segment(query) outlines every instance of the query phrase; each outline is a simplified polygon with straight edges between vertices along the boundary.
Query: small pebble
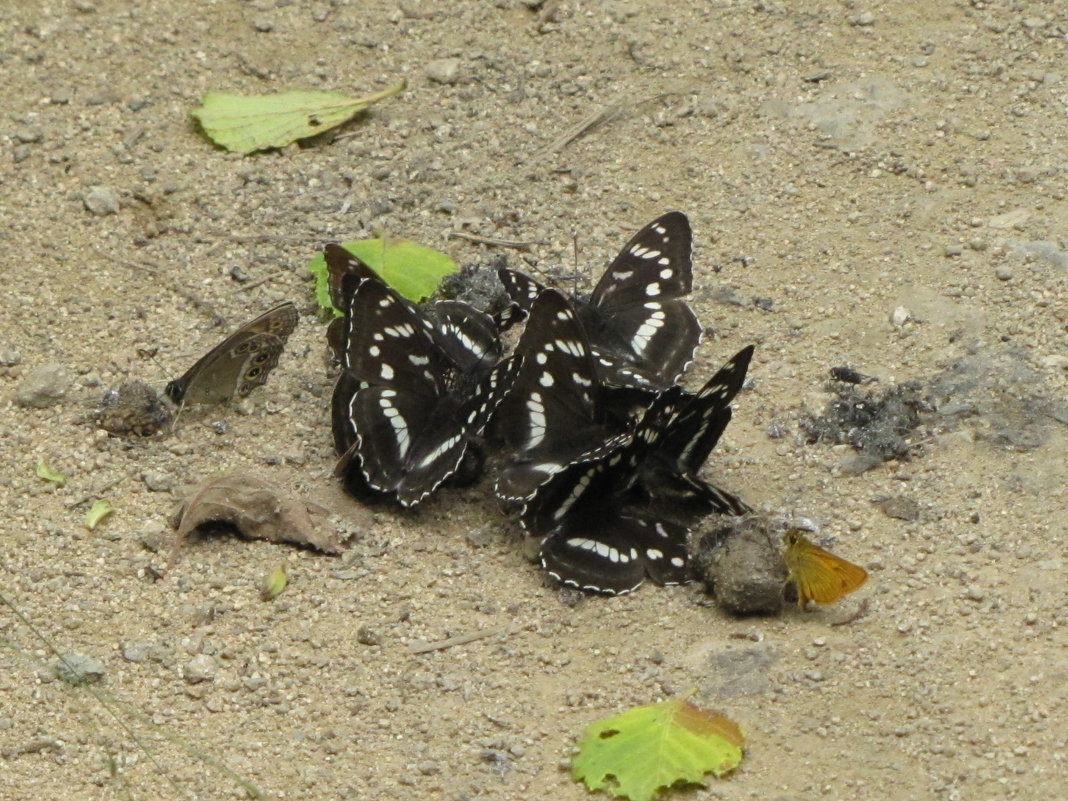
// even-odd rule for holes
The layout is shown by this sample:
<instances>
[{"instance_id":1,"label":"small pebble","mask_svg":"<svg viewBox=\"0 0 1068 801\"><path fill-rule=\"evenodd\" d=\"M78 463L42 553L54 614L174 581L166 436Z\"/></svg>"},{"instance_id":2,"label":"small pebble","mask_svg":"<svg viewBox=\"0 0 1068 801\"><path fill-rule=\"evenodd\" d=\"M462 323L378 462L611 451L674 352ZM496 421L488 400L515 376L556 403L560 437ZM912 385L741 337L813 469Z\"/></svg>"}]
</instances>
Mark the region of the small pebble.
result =
<instances>
[{"instance_id":1,"label":"small pebble","mask_svg":"<svg viewBox=\"0 0 1068 801\"><path fill-rule=\"evenodd\" d=\"M453 84L458 80L461 62L458 58L446 58L433 61L425 65L424 72L429 79L440 84Z\"/></svg>"},{"instance_id":2,"label":"small pebble","mask_svg":"<svg viewBox=\"0 0 1068 801\"><path fill-rule=\"evenodd\" d=\"M900 328L902 326L911 319L911 314L905 307L899 306L893 310L890 316L890 320L893 325Z\"/></svg>"},{"instance_id":3,"label":"small pebble","mask_svg":"<svg viewBox=\"0 0 1068 801\"><path fill-rule=\"evenodd\" d=\"M120 208L119 197L115 191L107 187L101 186L92 186L83 196L82 200L86 209L97 216L104 216L118 213Z\"/></svg>"},{"instance_id":4,"label":"small pebble","mask_svg":"<svg viewBox=\"0 0 1068 801\"><path fill-rule=\"evenodd\" d=\"M157 471L144 471L141 477L143 482L148 489L153 492L170 492L173 488L173 479L167 474Z\"/></svg>"},{"instance_id":5,"label":"small pebble","mask_svg":"<svg viewBox=\"0 0 1068 801\"><path fill-rule=\"evenodd\" d=\"M876 19L873 13L869 11L864 11L854 16L850 21L850 24L860 27L865 27L874 25Z\"/></svg>"},{"instance_id":6,"label":"small pebble","mask_svg":"<svg viewBox=\"0 0 1068 801\"><path fill-rule=\"evenodd\" d=\"M962 247L958 245L949 245L945 247L943 252L945 257L950 258L959 257L963 251Z\"/></svg>"},{"instance_id":7,"label":"small pebble","mask_svg":"<svg viewBox=\"0 0 1068 801\"><path fill-rule=\"evenodd\" d=\"M103 679L106 673L106 668L102 662L92 657L79 654L67 654L55 664L55 673L63 681L74 685L92 683L97 683Z\"/></svg>"},{"instance_id":8,"label":"small pebble","mask_svg":"<svg viewBox=\"0 0 1068 801\"><path fill-rule=\"evenodd\" d=\"M12 349L0 349L0 366L10 367L18 365L22 360L22 355L18 350Z\"/></svg>"},{"instance_id":9,"label":"small pebble","mask_svg":"<svg viewBox=\"0 0 1068 801\"><path fill-rule=\"evenodd\" d=\"M259 32L269 32L273 30L275 26L273 20L263 15L257 15L252 21L252 25L255 30Z\"/></svg>"},{"instance_id":10,"label":"small pebble","mask_svg":"<svg viewBox=\"0 0 1068 801\"><path fill-rule=\"evenodd\" d=\"M965 597L969 600L978 602L984 600L985 594L982 588L975 584L971 584L966 590Z\"/></svg>"},{"instance_id":11,"label":"small pebble","mask_svg":"<svg viewBox=\"0 0 1068 801\"><path fill-rule=\"evenodd\" d=\"M918 503L914 500L910 498L902 496L893 496L882 499L878 502L879 508L889 517L909 521L914 521L919 518L920 510Z\"/></svg>"},{"instance_id":12,"label":"small pebble","mask_svg":"<svg viewBox=\"0 0 1068 801\"><path fill-rule=\"evenodd\" d=\"M381 635L374 630L366 626L361 626L357 631L356 638L359 643L366 645L379 646L382 641Z\"/></svg>"},{"instance_id":13,"label":"small pebble","mask_svg":"<svg viewBox=\"0 0 1068 801\"><path fill-rule=\"evenodd\" d=\"M995 277L999 280L1004 281L1008 281L1012 279L1013 273L1011 269L1005 266L999 266L995 268Z\"/></svg>"},{"instance_id":14,"label":"small pebble","mask_svg":"<svg viewBox=\"0 0 1068 801\"><path fill-rule=\"evenodd\" d=\"M20 406L36 408L50 408L62 400L71 382L71 376L63 365L56 363L48 363L31 369L26 373L16 393L16 401Z\"/></svg>"},{"instance_id":15,"label":"small pebble","mask_svg":"<svg viewBox=\"0 0 1068 801\"><path fill-rule=\"evenodd\" d=\"M188 683L193 684L208 681L213 681L217 670L217 665L215 660L212 656L205 654L198 654L188 661L183 668L183 677Z\"/></svg>"},{"instance_id":16,"label":"small pebble","mask_svg":"<svg viewBox=\"0 0 1068 801\"><path fill-rule=\"evenodd\" d=\"M28 144L42 142L43 136L41 129L29 127L21 127L14 132L14 137L17 141Z\"/></svg>"}]
</instances>

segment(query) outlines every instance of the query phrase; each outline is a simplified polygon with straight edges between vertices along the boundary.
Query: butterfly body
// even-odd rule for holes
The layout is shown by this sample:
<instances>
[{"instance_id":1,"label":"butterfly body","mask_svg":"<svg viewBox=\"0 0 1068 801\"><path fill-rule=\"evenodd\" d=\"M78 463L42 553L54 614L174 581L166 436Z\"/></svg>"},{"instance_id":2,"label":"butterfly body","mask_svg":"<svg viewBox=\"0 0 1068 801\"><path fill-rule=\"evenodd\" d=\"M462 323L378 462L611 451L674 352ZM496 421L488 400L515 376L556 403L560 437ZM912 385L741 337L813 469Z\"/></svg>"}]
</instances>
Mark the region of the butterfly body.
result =
<instances>
[{"instance_id":1,"label":"butterfly body","mask_svg":"<svg viewBox=\"0 0 1068 801\"><path fill-rule=\"evenodd\" d=\"M265 383L270 372L277 364L289 335L295 330L299 317L294 304L287 302L275 307L243 326L209 351L181 376L166 385L164 392L176 404L221 403L237 395L243 397L257 387Z\"/></svg>"},{"instance_id":2,"label":"butterfly body","mask_svg":"<svg viewBox=\"0 0 1068 801\"><path fill-rule=\"evenodd\" d=\"M784 536L785 551L784 556L790 579L796 586L799 606L803 609L810 600L820 604L834 603L846 595L860 588L867 581L867 572L862 568L812 543L799 530L790 530Z\"/></svg>"}]
</instances>

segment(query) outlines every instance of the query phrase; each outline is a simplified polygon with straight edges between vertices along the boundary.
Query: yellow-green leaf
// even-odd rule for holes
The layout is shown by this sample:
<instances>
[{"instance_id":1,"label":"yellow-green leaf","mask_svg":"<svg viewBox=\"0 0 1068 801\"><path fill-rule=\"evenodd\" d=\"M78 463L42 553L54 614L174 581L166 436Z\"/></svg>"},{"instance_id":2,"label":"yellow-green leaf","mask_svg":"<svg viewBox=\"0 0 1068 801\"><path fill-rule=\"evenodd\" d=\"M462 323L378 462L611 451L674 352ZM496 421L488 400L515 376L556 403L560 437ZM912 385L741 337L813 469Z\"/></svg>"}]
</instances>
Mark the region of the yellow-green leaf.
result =
<instances>
[{"instance_id":1,"label":"yellow-green leaf","mask_svg":"<svg viewBox=\"0 0 1068 801\"><path fill-rule=\"evenodd\" d=\"M279 596L284 590L288 583L288 578L284 564L278 564L271 572L264 581L261 590L261 596L263 600L268 601L273 600Z\"/></svg>"},{"instance_id":2,"label":"yellow-green leaf","mask_svg":"<svg viewBox=\"0 0 1068 801\"><path fill-rule=\"evenodd\" d=\"M407 84L403 81L394 86L363 98L353 98L332 92L295 90L260 96L246 96L217 92L207 93L200 107L192 112L207 135L216 143L228 150L246 155L257 150L285 147L295 141L317 135L341 124L372 104L403 91Z\"/></svg>"},{"instance_id":3,"label":"yellow-green leaf","mask_svg":"<svg viewBox=\"0 0 1068 801\"><path fill-rule=\"evenodd\" d=\"M101 499L96 501L88 511L85 518L85 525L92 531L102 519L114 511L109 501L105 499Z\"/></svg>"},{"instance_id":4,"label":"yellow-green leaf","mask_svg":"<svg viewBox=\"0 0 1068 801\"><path fill-rule=\"evenodd\" d=\"M602 790L637 801L649 801L663 788L669 788L677 783L705 785L704 774L711 773L720 778L740 764L744 747L744 736L736 724L718 713L701 709L684 698L630 709L622 714L590 724L579 743L579 752L572 761L572 777L577 781L584 781L589 790Z\"/></svg>"},{"instance_id":5,"label":"yellow-green leaf","mask_svg":"<svg viewBox=\"0 0 1068 801\"><path fill-rule=\"evenodd\" d=\"M341 245L358 257L399 293L410 300L418 302L432 295L440 284L443 277L458 272L458 266L450 257L438 251L407 240L382 237L378 238L346 242ZM341 313L330 303L328 274L324 256L320 253L308 264L308 269L316 278L316 300L321 308L332 311L338 317Z\"/></svg>"},{"instance_id":6,"label":"yellow-green leaf","mask_svg":"<svg viewBox=\"0 0 1068 801\"><path fill-rule=\"evenodd\" d=\"M38 477L61 486L63 486L68 478L66 474L53 470L42 457L38 463L36 469L36 474Z\"/></svg>"}]
</instances>

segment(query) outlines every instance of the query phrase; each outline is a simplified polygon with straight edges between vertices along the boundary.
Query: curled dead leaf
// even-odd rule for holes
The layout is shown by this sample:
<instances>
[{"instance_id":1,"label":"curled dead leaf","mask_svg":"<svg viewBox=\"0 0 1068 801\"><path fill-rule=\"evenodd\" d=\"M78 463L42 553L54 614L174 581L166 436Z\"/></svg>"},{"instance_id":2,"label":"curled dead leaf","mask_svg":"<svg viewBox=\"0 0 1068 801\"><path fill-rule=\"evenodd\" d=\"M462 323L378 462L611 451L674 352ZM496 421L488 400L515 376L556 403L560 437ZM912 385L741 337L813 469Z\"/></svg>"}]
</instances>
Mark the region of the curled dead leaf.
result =
<instances>
[{"instance_id":1,"label":"curled dead leaf","mask_svg":"<svg viewBox=\"0 0 1068 801\"><path fill-rule=\"evenodd\" d=\"M190 533L204 523L218 523L230 525L245 537L293 544L312 548L331 555L340 554L342 549L332 533L324 535L316 531L306 506L300 498L284 492L252 474L236 472L214 475L192 490L186 497L172 522L177 532L170 560L171 565L175 563L179 551Z\"/></svg>"}]
</instances>

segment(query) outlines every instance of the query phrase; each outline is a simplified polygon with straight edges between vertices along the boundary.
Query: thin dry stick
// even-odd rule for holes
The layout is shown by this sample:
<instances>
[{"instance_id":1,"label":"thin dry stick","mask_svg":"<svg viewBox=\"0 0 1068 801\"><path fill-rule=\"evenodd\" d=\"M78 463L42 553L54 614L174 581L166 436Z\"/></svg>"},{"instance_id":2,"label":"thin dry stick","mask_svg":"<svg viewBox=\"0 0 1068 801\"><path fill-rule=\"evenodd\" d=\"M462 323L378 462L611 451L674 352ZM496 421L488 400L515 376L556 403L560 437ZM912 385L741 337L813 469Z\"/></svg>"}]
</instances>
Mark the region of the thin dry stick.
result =
<instances>
[{"instance_id":1,"label":"thin dry stick","mask_svg":"<svg viewBox=\"0 0 1068 801\"><path fill-rule=\"evenodd\" d=\"M448 235L452 238L457 238L490 246L510 248L522 250L529 250L536 245L544 245L544 242L528 242L516 240L510 240L483 236L461 231L453 231Z\"/></svg>"},{"instance_id":2,"label":"thin dry stick","mask_svg":"<svg viewBox=\"0 0 1068 801\"><path fill-rule=\"evenodd\" d=\"M443 640L431 642L410 644L409 649L412 654L421 654L465 644L485 638L511 633L511 629L507 626L503 626L451 637Z\"/></svg>"},{"instance_id":3,"label":"thin dry stick","mask_svg":"<svg viewBox=\"0 0 1068 801\"><path fill-rule=\"evenodd\" d=\"M233 290L231 294L237 294L241 292L247 291L274 280L287 274L287 270L280 270L280 271L270 274L264 277L240 286L234 290Z\"/></svg>"},{"instance_id":4,"label":"thin dry stick","mask_svg":"<svg viewBox=\"0 0 1068 801\"><path fill-rule=\"evenodd\" d=\"M136 476L136 472L132 472L127 474L123 474L105 483L99 487L73 501L67 503L67 508L72 509L83 504L96 497L98 497L128 478L132 478Z\"/></svg>"},{"instance_id":5,"label":"thin dry stick","mask_svg":"<svg viewBox=\"0 0 1068 801\"><path fill-rule=\"evenodd\" d=\"M619 118L626 110L659 100L673 93L662 93L634 102L626 102L610 105L596 111L565 132L559 137L534 153L527 161L527 165L544 157L549 154L558 152L574 141L584 136L602 126Z\"/></svg>"}]
</instances>

